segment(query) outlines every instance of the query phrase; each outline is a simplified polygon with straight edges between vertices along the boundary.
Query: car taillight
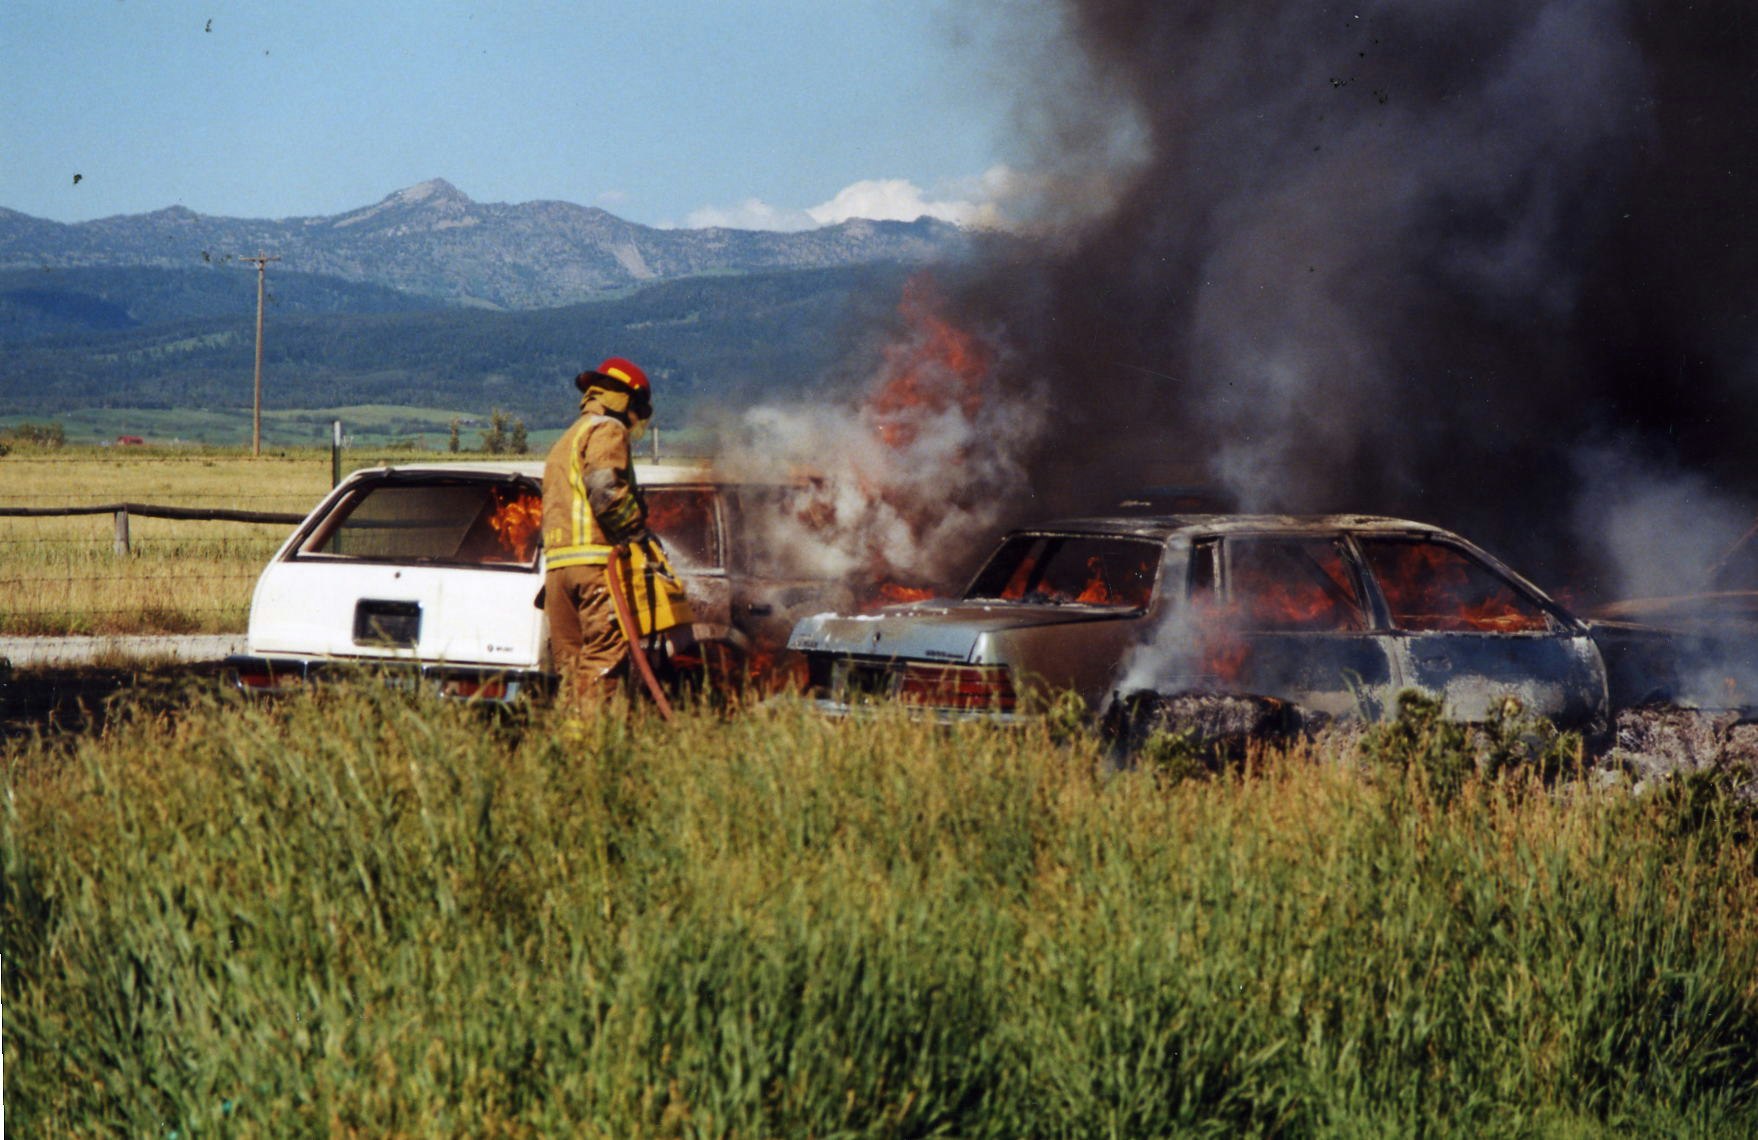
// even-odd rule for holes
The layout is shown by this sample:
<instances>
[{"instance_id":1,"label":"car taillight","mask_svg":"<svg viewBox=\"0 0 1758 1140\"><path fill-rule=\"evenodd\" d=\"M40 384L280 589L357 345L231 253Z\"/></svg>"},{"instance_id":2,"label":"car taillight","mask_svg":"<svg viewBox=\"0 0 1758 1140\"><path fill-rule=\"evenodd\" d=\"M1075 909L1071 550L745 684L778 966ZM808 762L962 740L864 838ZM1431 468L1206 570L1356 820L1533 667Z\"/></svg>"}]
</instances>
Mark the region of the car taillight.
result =
<instances>
[{"instance_id":1,"label":"car taillight","mask_svg":"<svg viewBox=\"0 0 1758 1140\"><path fill-rule=\"evenodd\" d=\"M463 678L448 678L441 682L441 692L443 696L466 699L499 700L505 699L507 692L506 682L497 676L483 679Z\"/></svg>"},{"instance_id":2,"label":"car taillight","mask_svg":"<svg viewBox=\"0 0 1758 1140\"><path fill-rule=\"evenodd\" d=\"M910 664L904 667L898 690L898 697L905 702L952 709L971 710L1014 711L1017 697L1006 666L934 665Z\"/></svg>"},{"instance_id":3,"label":"car taillight","mask_svg":"<svg viewBox=\"0 0 1758 1140\"><path fill-rule=\"evenodd\" d=\"M249 691L269 692L296 688L304 684L305 678L301 673L292 671L277 672L266 669L239 670L235 675L236 684L242 689Z\"/></svg>"}]
</instances>

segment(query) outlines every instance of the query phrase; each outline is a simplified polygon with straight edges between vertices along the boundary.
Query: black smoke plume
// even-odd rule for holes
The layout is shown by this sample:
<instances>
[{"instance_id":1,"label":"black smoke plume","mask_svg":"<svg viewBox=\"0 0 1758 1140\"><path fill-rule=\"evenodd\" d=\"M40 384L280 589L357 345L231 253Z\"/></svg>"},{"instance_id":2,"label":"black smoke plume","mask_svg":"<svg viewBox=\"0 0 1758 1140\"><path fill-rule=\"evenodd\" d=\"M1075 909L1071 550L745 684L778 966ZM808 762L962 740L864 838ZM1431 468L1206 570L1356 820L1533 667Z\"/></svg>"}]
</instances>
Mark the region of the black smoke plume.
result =
<instances>
[{"instance_id":1,"label":"black smoke plume","mask_svg":"<svg viewBox=\"0 0 1758 1140\"><path fill-rule=\"evenodd\" d=\"M973 327L997 330L1006 347L1000 387L1048 399L1047 426L1024 461L1032 485L1021 510L1038 516L1093 507L1144 484L1201 480L1226 486L1249 508L1393 512L1456 527L1550 585L1572 583L1585 595L1617 591L1637 579L1606 534L1629 513L1663 503L1675 529L1738 517L1758 486L1758 161L1758 12L1735 0L1410 0L1338 6L1289 0L1059 0L1053 34L1017 79L1032 168L1047 172L1038 237L949 286Z\"/></svg>"}]
</instances>

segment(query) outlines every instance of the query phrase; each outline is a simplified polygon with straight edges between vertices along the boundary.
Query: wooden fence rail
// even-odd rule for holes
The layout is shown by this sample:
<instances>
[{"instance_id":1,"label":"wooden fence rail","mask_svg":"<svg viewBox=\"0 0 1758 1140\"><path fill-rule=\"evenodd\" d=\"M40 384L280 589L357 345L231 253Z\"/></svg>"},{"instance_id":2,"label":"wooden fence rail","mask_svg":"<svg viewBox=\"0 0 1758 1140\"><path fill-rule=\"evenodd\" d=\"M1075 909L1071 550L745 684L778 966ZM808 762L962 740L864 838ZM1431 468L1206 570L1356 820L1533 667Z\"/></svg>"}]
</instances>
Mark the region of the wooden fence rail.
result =
<instances>
[{"instance_id":1,"label":"wooden fence rail","mask_svg":"<svg viewBox=\"0 0 1758 1140\"><path fill-rule=\"evenodd\" d=\"M306 516L300 513L252 511L221 508L190 508L125 502L99 505L52 507L0 507L0 517L61 517L110 514L114 516L114 549L117 554L126 554L130 552L129 519L131 515L152 518L200 521L222 521L292 525L302 522Z\"/></svg>"}]
</instances>

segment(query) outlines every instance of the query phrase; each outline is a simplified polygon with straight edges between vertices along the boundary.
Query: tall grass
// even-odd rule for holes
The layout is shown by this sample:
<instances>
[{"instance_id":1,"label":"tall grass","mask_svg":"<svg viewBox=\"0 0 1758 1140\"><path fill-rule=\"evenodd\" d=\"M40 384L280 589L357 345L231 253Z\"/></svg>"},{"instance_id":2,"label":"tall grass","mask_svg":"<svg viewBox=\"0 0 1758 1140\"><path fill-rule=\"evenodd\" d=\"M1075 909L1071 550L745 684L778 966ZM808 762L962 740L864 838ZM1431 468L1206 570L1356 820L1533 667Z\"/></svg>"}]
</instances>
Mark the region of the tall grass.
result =
<instances>
[{"instance_id":1,"label":"tall grass","mask_svg":"<svg viewBox=\"0 0 1758 1140\"><path fill-rule=\"evenodd\" d=\"M783 703L727 719L693 711L668 724L639 714L576 723L546 710L506 720L366 686L255 706L215 697L117 722L100 738L13 748L0 824L9 1110L21 1135L1154 1136L1174 1134L1596 1134L1610 1129L1749 1134L1758 1119L1758 895L1747 818L1726 798L1641 798L1581 781L1549 790L1516 774L1437 797L1425 770L1323 749L1255 755L1242 773L1171 783L1145 771L1106 777L1096 745L1036 731L930 728L890 715L832 725Z\"/></svg>"}]
</instances>

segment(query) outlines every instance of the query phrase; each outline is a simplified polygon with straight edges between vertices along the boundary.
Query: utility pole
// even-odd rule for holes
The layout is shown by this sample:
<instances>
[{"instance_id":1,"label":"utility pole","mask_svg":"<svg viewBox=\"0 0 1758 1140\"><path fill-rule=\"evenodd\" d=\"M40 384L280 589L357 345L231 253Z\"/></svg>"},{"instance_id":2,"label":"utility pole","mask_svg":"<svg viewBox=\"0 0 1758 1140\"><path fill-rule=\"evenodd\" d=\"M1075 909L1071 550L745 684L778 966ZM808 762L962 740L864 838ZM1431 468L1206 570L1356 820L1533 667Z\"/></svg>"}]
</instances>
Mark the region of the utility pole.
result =
<instances>
[{"instance_id":1,"label":"utility pole","mask_svg":"<svg viewBox=\"0 0 1758 1140\"><path fill-rule=\"evenodd\" d=\"M238 260L254 262L258 268L253 416L253 457L260 457L261 445L261 416L264 310L266 264L281 258L260 253L255 256L240 256Z\"/></svg>"}]
</instances>

